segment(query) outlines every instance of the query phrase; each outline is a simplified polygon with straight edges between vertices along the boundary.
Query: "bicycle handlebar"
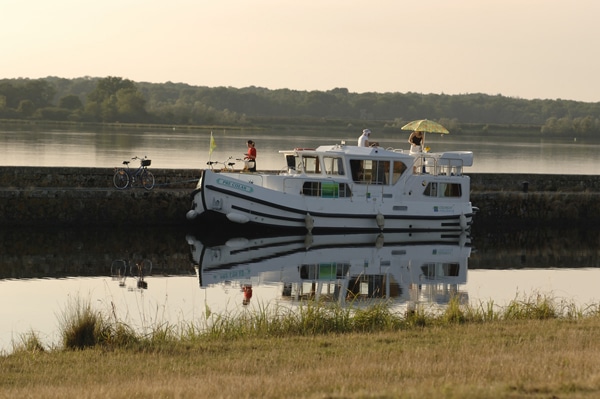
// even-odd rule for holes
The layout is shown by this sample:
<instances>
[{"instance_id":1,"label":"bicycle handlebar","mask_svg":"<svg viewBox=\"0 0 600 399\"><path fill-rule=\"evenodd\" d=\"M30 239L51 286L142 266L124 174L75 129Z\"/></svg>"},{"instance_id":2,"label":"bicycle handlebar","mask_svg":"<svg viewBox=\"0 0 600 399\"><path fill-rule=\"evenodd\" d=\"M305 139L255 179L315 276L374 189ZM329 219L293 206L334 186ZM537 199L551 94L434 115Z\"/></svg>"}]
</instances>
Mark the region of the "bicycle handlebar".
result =
<instances>
[{"instance_id":1,"label":"bicycle handlebar","mask_svg":"<svg viewBox=\"0 0 600 399\"><path fill-rule=\"evenodd\" d=\"M147 160L147 156L147 155L143 157L145 158L143 158L136 156L132 157L131 160L134 160L139 159L140 161L141 162L145 160ZM127 165L131 162L126 160L127 161L123 161L124 166L125 165Z\"/></svg>"},{"instance_id":2,"label":"bicycle handlebar","mask_svg":"<svg viewBox=\"0 0 600 399\"><path fill-rule=\"evenodd\" d=\"M235 164L235 162L227 162L233 160L233 156L231 156L225 161L207 161L206 164L212 167L213 165L220 164L222 165L226 168L233 169L233 167ZM242 161L242 159L235 159L238 161Z\"/></svg>"}]
</instances>

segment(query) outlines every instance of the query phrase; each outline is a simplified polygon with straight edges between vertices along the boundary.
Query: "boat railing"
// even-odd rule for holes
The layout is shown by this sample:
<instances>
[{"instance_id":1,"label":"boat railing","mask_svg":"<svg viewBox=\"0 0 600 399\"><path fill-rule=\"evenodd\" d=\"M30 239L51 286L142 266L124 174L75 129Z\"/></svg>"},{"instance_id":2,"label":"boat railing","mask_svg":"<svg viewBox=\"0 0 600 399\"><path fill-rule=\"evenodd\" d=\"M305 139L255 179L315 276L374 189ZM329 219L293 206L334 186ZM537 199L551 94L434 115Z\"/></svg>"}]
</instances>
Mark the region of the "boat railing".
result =
<instances>
[{"instance_id":1,"label":"boat railing","mask_svg":"<svg viewBox=\"0 0 600 399\"><path fill-rule=\"evenodd\" d=\"M430 154L423 154L416 158L414 166L414 173L419 175L423 174L453 176L460 176L463 172L464 163L463 159L456 157L448 157L446 156L442 158L438 155Z\"/></svg>"}]
</instances>

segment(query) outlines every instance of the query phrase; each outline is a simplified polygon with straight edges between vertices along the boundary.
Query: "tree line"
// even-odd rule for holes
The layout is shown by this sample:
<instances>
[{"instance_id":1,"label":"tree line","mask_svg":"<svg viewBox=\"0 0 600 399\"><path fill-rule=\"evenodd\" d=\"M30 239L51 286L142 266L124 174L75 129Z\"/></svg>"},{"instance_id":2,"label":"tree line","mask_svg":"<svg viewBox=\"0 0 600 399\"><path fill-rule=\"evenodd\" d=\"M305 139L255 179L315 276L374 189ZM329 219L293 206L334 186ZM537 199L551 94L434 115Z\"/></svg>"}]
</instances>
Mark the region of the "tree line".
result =
<instances>
[{"instance_id":1,"label":"tree line","mask_svg":"<svg viewBox=\"0 0 600 399\"><path fill-rule=\"evenodd\" d=\"M426 118L439 121L455 131L471 126L480 126L483 131L496 125L526 126L543 135L554 136L571 135L600 137L600 104L565 100L531 100L479 93L458 95L405 93L353 93L344 88L337 88L327 91L302 91L286 89L272 90L254 86L243 88L194 86L188 84L168 82L162 83L134 82L126 78L108 76L104 78L85 77L72 79L49 77L41 79L0 79L0 119L39 120L78 122L189 125L260 126L277 124L286 125L364 125L397 128L411 120Z\"/></svg>"}]
</instances>

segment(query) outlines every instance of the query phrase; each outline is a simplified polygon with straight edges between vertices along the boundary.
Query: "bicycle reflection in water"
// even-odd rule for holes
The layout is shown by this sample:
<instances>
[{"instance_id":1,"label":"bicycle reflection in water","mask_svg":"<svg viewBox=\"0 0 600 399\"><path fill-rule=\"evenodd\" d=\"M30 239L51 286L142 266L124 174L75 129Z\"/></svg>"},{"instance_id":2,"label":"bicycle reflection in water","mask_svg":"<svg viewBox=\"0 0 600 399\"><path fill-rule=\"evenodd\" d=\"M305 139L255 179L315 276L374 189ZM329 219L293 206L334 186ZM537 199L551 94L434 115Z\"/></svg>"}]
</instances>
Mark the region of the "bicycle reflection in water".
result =
<instances>
[{"instance_id":1,"label":"bicycle reflection in water","mask_svg":"<svg viewBox=\"0 0 600 399\"><path fill-rule=\"evenodd\" d=\"M151 274L152 266L152 262L147 259L142 260L131 265L129 261L130 260L120 259L118 260L114 260L111 265L111 275L112 279L118 281L119 287L126 287L126 283L127 277L131 277L135 279L136 282L135 287L131 286L127 288L130 291L137 289L142 290L148 289L148 283L143 279L147 276Z\"/></svg>"}]
</instances>

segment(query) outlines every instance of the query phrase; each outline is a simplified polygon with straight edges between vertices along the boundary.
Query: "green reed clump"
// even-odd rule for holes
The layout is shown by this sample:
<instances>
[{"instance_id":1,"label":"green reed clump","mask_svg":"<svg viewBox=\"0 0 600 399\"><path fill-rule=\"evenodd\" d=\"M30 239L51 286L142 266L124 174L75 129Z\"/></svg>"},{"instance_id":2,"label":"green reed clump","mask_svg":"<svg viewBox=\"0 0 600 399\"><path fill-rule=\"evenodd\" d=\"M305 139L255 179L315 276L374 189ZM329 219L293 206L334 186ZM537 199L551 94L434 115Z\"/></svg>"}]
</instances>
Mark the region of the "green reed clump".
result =
<instances>
[{"instance_id":1,"label":"green reed clump","mask_svg":"<svg viewBox=\"0 0 600 399\"><path fill-rule=\"evenodd\" d=\"M460 324L464 323L467 319L467 313L466 309L470 309L470 306L462 306L457 296L453 296L448 303L440 317L440 322L447 324Z\"/></svg>"},{"instance_id":2,"label":"green reed clump","mask_svg":"<svg viewBox=\"0 0 600 399\"><path fill-rule=\"evenodd\" d=\"M329 303L318 301L311 301L299 307L296 321L296 325L291 324L291 328L292 332L302 335L308 335L347 332L349 329L349 309L341 307L338 303Z\"/></svg>"},{"instance_id":3,"label":"green reed clump","mask_svg":"<svg viewBox=\"0 0 600 399\"><path fill-rule=\"evenodd\" d=\"M383 331L398 330L403 323L402 318L398 315L393 313L390 308L389 303L385 302L380 302L364 308L359 308L355 310L352 316L352 332L366 332Z\"/></svg>"},{"instance_id":4,"label":"green reed clump","mask_svg":"<svg viewBox=\"0 0 600 399\"><path fill-rule=\"evenodd\" d=\"M276 317L281 328L279 335L289 334L308 335L334 333L341 333L373 331L380 331L384 329L389 329L393 326L398 324L398 319L391 311L389 305L385 303L373 304L365 304L353 302L348 306L344 306L338 303L329 303L322 301L311 301L302 304L296 311L287 309Z\"/></svg>"},{"instance_id":5,"label":"green reed clump","mask_svg":"<svg viewBox=\"0 0 600 399\"><path fill-rule=\"evenodd\" d=\"M145 335L145 339L149 344L156 343L164 343L172 341L177 339L180 335L178 332L178 328L175 326L165 322L164 322L151 329L151 331Z\"/></svg>"},{"instance_id":6,"label":"green reed clump","mask_svg":"<svg viewBox=\"0 0 600 399\"><path fill-rule=\"evenodd\" d=\"M410 306L406 311L405 316L405 323L407 327L418 327L422 328L427 326L431 322L431 318L422 306L418 306L414 307Z\"/></svg>"},{"instance_id":7,"label":"green reed clump","mask_svg":"<svg viewBox=\"0 0 600 399\"><path fill-rule=\"evenodd\" d=\"M470 306L469 309L470 320L484 322L491 322L500 320L501 314L497 311L497 307L493 301L482 303L481 301L477 307Z\"/></svg>"},{"instance_id":8,"label":"green reed clump","mask_svg":"<svg viewBox=\"0 0 600 399\"><path fill-rule=\"evenodd\" d=\"M329 303L322 301L310 301L302 304L296 309L279 306L271 307L262 305L252 311L246 311L236 315L218 314L212 313L205 328L199 327L192 330L197 331L204 331L207 337L232 338L244 336L258 336L312 335L319 334L361 332L390 330L399 328L402 324L402 317L393 313L388 303L366 304L353 303L348 306L344 306L338 303Z\"/></svg>"},{"instance_id":9,"label":"green reed clump","mask_svg":"<svg viewBox=\"0 0 600 399\"><path fill-rule=\"evenodd\" d=\"M330 303L322 301L311 301L300 304L297 309L264 306L239 315L211 314L212 322L208 329L196 328L198 334L212 337L273 336L296 335L312 335L334 333L351 333L391 331L432 326L446 326L458 324L498 322L504 320L514 320L577 319L590 316L600 316L600 305L592 305L582 309L571 303L545 295L535 295L520 299L518 297L503 307L490 302L472 306L458 296L451 298L448 304L441 308L432 306L420 305L409 307L405 313L396 312L392 309L391 302L374 302L370 304L361 302L352 302L345 306L338 303Z\"/></svg>"},{"instance_id":10,"label":"green reed clump","mask_svg":"<svg viewBox=\"0 0 600 399\"><path fill-rule=\"evenodd\" d=\"M66 307L59 316L59 326L63 347L66 349L83 349L100 345L118 347L125 347L140 343L144 339L127 325L119 321L113 308L112 318L99 311L93 309L89 300L85 300L78 297L68 303Z\"/></svg>"},{"instance_id":11,"label":"green reed clump","mask_svg":"<svg viewBox=\"0 0 600 399\"><path fill-rule=\"evenodd\" d=\"M460 296L453 296L445 307L443 311L437 319L437 322L443 324L459 324L479 322L488 322L500 320L501 316L497 311L493 301L475 306L465 302Z\"/></svg>"},{"instance_id":12,"label":"green reed clump","mask_svg":"<svg viewBox=\"0 0 600 399\"><path fill-rule=\"evenodd\" d=\"M206 335L212 337L227 337L232 338L244 336L278 336L294 334L303 335L345 331L349 324L348 310L338 305L332 305L321 302L309 302L294 310L281 306L271 307L267 305L259 305L251 311L246 309L238 315L212 313L207 323L207 329L198 328L199 331L206 330Z\"/></svg>"},{"instance_id":13,"label":"green reed clump","mask_svg":"<svg viewBox=\"0 0 600 399\"><path fill-rule=\"evenodd\" d=\"M564 312L561 310L559 305L566 305L546 295L538 294L522 299L516 298L511 301L504 309L502 313L502 318L508 320L519 320L532 319L539 320L554 319L564 315Z\"/></svg>"},{"instance_id":14,"label":"green reed clump","mask_svg":"<svg viewBox=\"0 0 600 399\"><path fill-rule=\"evenodd\" d=\"M129 347L140 344L143 340L131 327L121 322L116 322L110 323L104 328L104 334L100 337L99 344L102 343L103 345L115 347Z\"/></svg>"},{"instance_id":15,"label":"green reed clump","mask_svg":"<svg viewBox=\"0 0 600 399\"><path fill-rule=\"evenodd\" d=\"M59 318L60 330L63 346L69 349L83 349L88 347L92 347L103 342L109 325L106 320L99 312L92 309L90 301L85 301L80 298L76 299L68 303Z\"/></svg>"}]
</instances>

